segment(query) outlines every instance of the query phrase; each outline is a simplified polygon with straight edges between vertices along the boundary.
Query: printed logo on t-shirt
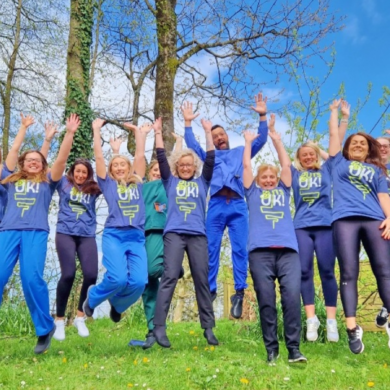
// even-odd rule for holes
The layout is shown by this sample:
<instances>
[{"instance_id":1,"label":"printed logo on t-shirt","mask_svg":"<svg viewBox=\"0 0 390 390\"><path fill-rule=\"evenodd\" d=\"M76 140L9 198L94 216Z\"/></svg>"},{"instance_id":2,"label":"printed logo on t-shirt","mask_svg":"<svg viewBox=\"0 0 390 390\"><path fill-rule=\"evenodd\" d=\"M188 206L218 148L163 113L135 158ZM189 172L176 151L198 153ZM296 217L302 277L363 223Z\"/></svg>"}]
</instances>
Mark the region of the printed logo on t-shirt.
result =
<instances>
[{"instance_id":1,"label":"printed logo on t-shirt","mask_svg":"<svg viewBox=\"0 0 390 390\"><path fill-rule=\"evenodd\" d=\"M181 180L178 183L176 187L176 202L179 206L179 210L184 212L184 221L186 221L187 215L191 213L196 207L196 202L188 202L188 198L199 198L199 188L197 182Z\"/></svg>"},{"instance_id":2,"label":"printed logo on t-shirt","mask_svg":"<svg viewBox=\"0 0 390 390\"><path fill-rule=\"evenodd\" d=\"M69 207L71 208L72 212L76 213L76 219L78 219L80 215L87 211L87 207L83 205L85 204L89 204L90 200L90 194L85 194L77 190L77 188L73 187L72 188L70 192L70 196Z\"/></svg>"},{"instance_id":3,"label":"printed logo on t-shirt","mask_svg":"<svg viewBox=\"0 0 390 390\"><path fill-rule=\"evenodd\" d=\"M119 185L117 187L118 196L120 200L118 200L118 205L122 212L123 216L129 217L129 222L131 225L133 219L139 211L139 204L133 205L131 203L133 199L138 200L140 197L138 187L135 183L131 183L131 184L127 186Z\"/></svg>"},{"instance_id":4,"label":"printed logo on t-shirt","mask_svg":"<svg viewBox=\"0 0 390 390\"><path fill-rule=\"evenodd\" d=\"M301 174L298 181L299 185L299 193L303 201L308 203L309 207L320 197L320 192L315 190L316 188L320 188L322 183L322 174L319 172L308 172L306 171Z\"/></svg>"},{"instance_id":5,"label":"printed logo on t-shirt","mask_svg":"<svg viewBox=\"0 0 390 390\"><path fill-rule=\"evenodd\" d=\"M36 202L36 199L34 194L38 194L39 192L40 183L33 182L23 179L15 182L15 191L14 198L16 202L17 207L22 209L21 217L23 217L25 211L29 210ZM29 194L31 196L26 196Z\"/></svg>"},{"instance_id":6,"label":"printed logo on t-shirt","mask_svg":"<svg viewBox=\"0 0 390 390\"><path fill-rule=\"evenodd\" d=\"M284 217L284 211L273 211L274 207L285 207L285 194L283 190L279 189L274 189L272 190L264 190L260 196L260 205L261 203L260 209L261 213L265 215L266 220L272 221L272 225L273 229L274 229L277 222Z\"/></svg>"},{"instance_id":7,"label":"printed logo on t-shirt","mask_svg":"<svg viewBox=\"0 0 390 390\"><path fill-rule=\"evenodd\" d=\"M375 174L375 170L373 167L367 166L358 161L352 161L349 165L349 175L350 173L349 179L351 184L355 185L356 188L361 191L363 195L363 199L365 199L366 195L372 191L370 187L367 183L371 183L373 179Z\"/></svg>"}]
</instances>

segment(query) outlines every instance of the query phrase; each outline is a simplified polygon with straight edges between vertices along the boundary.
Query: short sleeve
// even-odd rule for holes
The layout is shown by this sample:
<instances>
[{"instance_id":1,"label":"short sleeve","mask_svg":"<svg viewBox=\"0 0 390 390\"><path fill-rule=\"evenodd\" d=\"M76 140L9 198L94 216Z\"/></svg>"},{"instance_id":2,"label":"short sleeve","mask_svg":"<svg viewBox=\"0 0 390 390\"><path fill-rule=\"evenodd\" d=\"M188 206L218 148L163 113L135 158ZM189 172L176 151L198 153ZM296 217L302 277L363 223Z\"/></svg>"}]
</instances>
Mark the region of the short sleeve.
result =
<instances>
[{"instance_id":1,"label":"short sleeve","mask_svg":"<svg viewBox=\"0 0 390 390\"><path fill-rule=\"evenodd\" d=\"M385 176L381 170L380 172L378 182L378 193L384 193L388 194L388 184L387 186L386 174Z\"/></svg>"}]
</instances>

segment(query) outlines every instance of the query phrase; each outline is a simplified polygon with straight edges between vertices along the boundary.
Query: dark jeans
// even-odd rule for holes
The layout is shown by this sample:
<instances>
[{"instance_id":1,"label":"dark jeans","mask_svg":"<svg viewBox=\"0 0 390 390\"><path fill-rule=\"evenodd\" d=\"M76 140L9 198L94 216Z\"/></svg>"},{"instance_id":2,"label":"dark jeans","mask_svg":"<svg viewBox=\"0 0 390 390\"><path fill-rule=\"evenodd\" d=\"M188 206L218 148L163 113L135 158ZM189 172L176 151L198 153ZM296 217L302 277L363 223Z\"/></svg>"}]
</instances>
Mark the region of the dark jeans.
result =
<instances>
[{"instance_id":1,"label":"dark jeans","mask_svg":"<svg viewBox=\"0 0 390 390\"><path fill-rule=\"evenodd\" d=\"M83 276L83 283L81 288L80 297L78 305L78 310L82 312L82 305L86 298L87 291L90 286L96 283L98 272L98 257L96 241L94 237L82 237L57 233L55 242L61 269L61 277L58 283L57 288L56 301L57 309L56 313L58 317L64 317L69 296L74 282L76 270L76 253L81 265Z\"/></svg>"},{"instance_id":2,"label":"dark jeans","mask_svg":"<svg viewBox=\"0 0 390 390\"><path fill-rule=\"evenodd\" d=\"M164 270L161 278L158 292L154 320L154 326L164 326L173 295L178 279L182 265L184 254L185 251L188 256L189 264L194 283L201 325L203 329L212 328L215 326L215 321L208 281L208 254L207 241L206 236L171 233L164 234Z\"/></svg>"},{"instance_id":3,"label":"dark jeans","mask_svg":"<svg viewBox=\"0 0 390 390\"><path fill-rule=\"evenodd\" d=\"M382 221L372 219L364 217L350 217L337 220L333 224L333 231L336 254L339 261L340 271L340 293L343 306L346 317L356 317L358 298L357 284L359 272L359 260L360 244L361 242L367 253L377 284L380 297L384 307L390 308L390 242L381 237L382 231L378 229Z\"/></svg>"},{"instance_id":4,"label":"dark jeans","mask_svg":"<svg viewBox=\"0 0 390 390\"><path fill-rule=\"evenodd\" d=\"M259 248L249 253L249 266L253 281L259 306L261 325L264 343L267 350L279 350L279 346L277 334L277 316L276 303L275 280L279 281L284 323L284 333L286 345L288 350L299 348L300 341L301 321L301 304L300 300L301 272L300 262L298 253L291 249L287 248Z\"/></svg>"}]
</instances>

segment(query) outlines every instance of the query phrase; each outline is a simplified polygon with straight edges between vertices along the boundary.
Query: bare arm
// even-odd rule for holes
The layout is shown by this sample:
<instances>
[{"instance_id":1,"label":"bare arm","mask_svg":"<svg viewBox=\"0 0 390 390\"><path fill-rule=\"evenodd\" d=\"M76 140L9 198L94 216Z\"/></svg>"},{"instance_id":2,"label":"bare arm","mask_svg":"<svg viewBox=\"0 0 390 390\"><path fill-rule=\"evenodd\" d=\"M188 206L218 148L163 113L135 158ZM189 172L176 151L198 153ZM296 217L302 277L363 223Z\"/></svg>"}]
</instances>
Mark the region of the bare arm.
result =
<instances>
[{"instance_id":1,"label":"bare arm","mask_svg":"<svg viewBox=\"0 0 390 390\"><path fill-rule=\"evenodd\" d=\"M173 132L171 133L175 140L174 151L177 152L182 151L183 149L183 137L180 135Z\"/></svg>"},{"instance_id":2,"label":"bare arm","mask_svg":"<svg viewBox=\"0 0 390 390\"><path fill-rule=\"evenodd\" d=\"M113 155L121 153L120 152L120 147L124 140L124 137L121 136L117 138L110 138L110 146L112 150L112 153Z\"/></svg>"},{"instance_id":3,"label":"bare arm","mask_svg":"<svg viewBox=\"0 0 390 390\"><path fill-rule=\"evenodd\" d=\"M23 113L20 114L21 120L21 125L19 129L18 133L15 138L12 146L9 152L5 161L7 166L8 170L13 171L16 167L18 156L19 151L25 137L27 130L34 122L34 118L29 115L24 117Z\"/></svg>"},{"instance_id":4,"label":"bare arm","mask_svg":"<svg viewBox=\"0 0 390 390\"><path fill-rule=\"evenodd\" d=\"M96 173L99 178L105 179L107 174L106 170L106 166L102 149L101 142L101 129L106 122L102 119L98 119L100 118L94 120L92 124L93 132L93 139L94 143L93 143L96 165Z\"/></svg>"},{"instance_id":5,"label":"bare arm","mask_svg":"<svg viewBox=\"0 0 390 390\"><path fill-rule=\"evenodd\" d=\"M80 125L80 121L79 117L75 114L71 114L69 118L66 121L66 133L60 147L60 149L56 159L51 169L51 177L53 181L59 181L61 178L65 169L67 160L72 146L74 135Z\"/></svg>"},{"instance_id":6,"label":"bare arm","mask_svg":"<svg viewBox=\"0 0 390 390\"><path fill-rule=\"evenodd\" d=\"M390 238L390 198L388 194L386 193L378 193L378 196L381 207L386 217L386 218L382 223L379 228L379 229L383 229L382 236L385 239L389 240Z\"/></svg>"},{"instance_id":7,"label":"bare arm","mask_svg":"<svg viewBox=\"0 0 390 390\"><path fill-rule=\"evenodd\" d=\"M339 135L340 145L344 140L345 136L348 126L348 122L350 114L350 105L347 101L343 100L342 99L340 105L342 117L340 121L340 124L338 129Z\"/></svg>"},{"instance_id":8,"label":"bare arm","mask_svg":"<svg viewBox=\"0 0 390 390\"><path fill-rule=\"evenodd\" d=\"M44 156L47 159L50 148L51 143L54 137L58 132L58 125L53 122L47 121L44 126L45 130L45 137L40 151Z\"/></svg>"},{"instance_id":9,"label":"bare arm","mask_svg":"<svg viewBox=\"0 0 390 390\"><path fill-rule=\"evenodd\" d=\"M329 128L329 155L331 156L335 156L341 149L341 145L339 136L338 125L338 109L340 104L340 100L334 100L332 104L330 105L330 109L331 115L330 113Z\"/></svg>"},{"instance_id":10,"label":"bare arm","mask_svg":"<svg viewBox=\"0 0 390 390\"><path fill-rule=\"evenodd\" d=\"M252 133L249 131L244 131L245 145L243 157L243 181L244 187L248 189L252 184L254 179L252 170L251 161L251 155L252 143L255 139L259 137L259 135L257 134Z\"/></svg>"},{"instance_id":11,"label":"bare arm","mask_svg":"<svg viewBox=\"0 0 390 390\"><path fill-rule=\"evenodd\" d=\"M162 118L158 118L153 124L153 127L155 135L155 142L156 148L160 148L162 149L164 148L164 144L162 136Z\"/></svg>"},{"instance_id":12,"label":"bare arm","mask_svg":"<svg viewBox=\"0 0 390 390\"><path fill-rule=\"evenodd\" d=\"M281 167L281 180L287 187L291 187L292 181L292 176L290 166L291 168L291 161L284 147L280 134L275 131L275 115L271 113L271 118L268 125L269 131L269 135L277 152L279 160Z\"/></svg>"}]
</instances>

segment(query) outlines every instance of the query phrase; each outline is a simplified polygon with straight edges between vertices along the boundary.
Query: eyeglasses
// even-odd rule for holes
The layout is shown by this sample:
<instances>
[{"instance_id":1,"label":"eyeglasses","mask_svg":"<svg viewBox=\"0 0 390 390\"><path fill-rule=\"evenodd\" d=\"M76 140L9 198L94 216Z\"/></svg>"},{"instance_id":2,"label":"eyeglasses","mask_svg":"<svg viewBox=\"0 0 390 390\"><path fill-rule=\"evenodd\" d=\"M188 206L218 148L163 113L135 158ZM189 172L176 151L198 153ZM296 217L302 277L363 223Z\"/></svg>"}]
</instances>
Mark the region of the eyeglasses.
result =
<instances>
[{"instance_id":1,"label":"eyeglasses","mask_svg":"<svg viewBox=\"0 0 390 390\"><path fill-rule=\"evenodd\" d=\"M26 158L24 161L28 163L34 162L41 163L42 163L42 160L39 158Z\"/></svg>"},{"instance_id":2,"label":"eyeglasses","mask_svg":"<svg viewBox=\"0 0 390 390\"><path fill-rule=\"evenodd\" d=\"M380 145L379 148L382 149L389 149L390 147L390 145Z\"/></svg>"},{"instance_id":3,"label":"eyeglasses","mask_svg":"<svg viewBox=\"0 0 390 390\"><path fill-rule=\"evenodd\" d=\"M194 166L194 164L177 164L178 168L182 169L186 168L190 168Z\"/></svg>"}]
</instances>

